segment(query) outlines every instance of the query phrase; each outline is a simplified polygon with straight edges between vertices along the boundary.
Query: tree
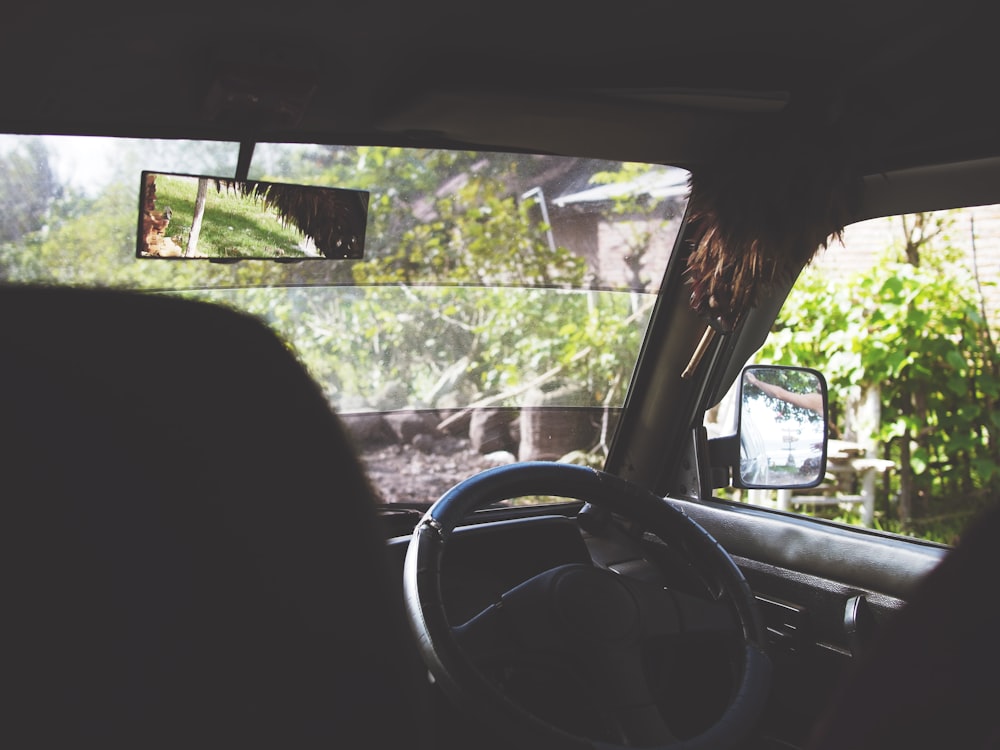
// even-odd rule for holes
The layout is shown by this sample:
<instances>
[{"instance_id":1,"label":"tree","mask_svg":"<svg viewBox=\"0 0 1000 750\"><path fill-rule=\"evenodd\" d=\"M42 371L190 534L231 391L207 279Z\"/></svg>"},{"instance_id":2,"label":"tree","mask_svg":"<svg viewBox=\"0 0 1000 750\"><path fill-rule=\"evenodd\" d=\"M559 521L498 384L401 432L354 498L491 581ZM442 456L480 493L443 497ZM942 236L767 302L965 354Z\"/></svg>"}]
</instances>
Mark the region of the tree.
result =
<instances>
[{"instance_id":1,"label":"tree","mask_svg":"<svg viewBox=\"0 0 1000 750\"><path fill-rule=\"evenodd\" d=\"M186 257L194 257L197 253L197 247L203 219L207 197L208 185L208 181L205 177L198 180L198 184L193 217L185 253Z\"/></svg>"},{"instance_id":2,"label":"tree","mask_svg":"<svg viewBox=\"0 0 1000 750\"><path fill-rule=\"evenodd\" d=\"M521 387L540 378L561 378L579 385L589 396L587 405L621 402L650 305L635 306L628 292L591 294L579 290L587 273L584 260L569 250L549 244L546 227L534 220L530 204L517 198L551 172L554 161L466 153L422 152L373 147L351 151L333 149L309 155L312 174L321 163L329 169L319 177L324 183L372 191L366 259L352 266L353 282L363 287L355 294L322 299L301 321L310 320L316 343L301 354L338 402L338 393L375 394L394 380L411 391L411 403L442 405L456 390L467 389L463 401L489 397L494 404L516 404ZM455 177L442 185L440 174L444 167ZM586 351L601 352L599 357L580 356Z\"/></svg>"},{"instance_id":3,"label":"tree","mask_svg":"<svg viewBox=\"0 0 1000 750\"><path fill-rule=\"evenodd\" d=\"M617 185L622 189L612 197L611 215L616 219L613 225L628 249L623 261L626 265L630 288L635 291L645 291L651 281L644 272L646 256L659 235L665 231L678 216L679 208L675 199L654 196L652 177L657 178L659 169L656 165L635 163L624 163L616 170L598 172L591 177L594 184Z\"/></svg>"},{"instance_id":4,"label":"tree","mask_svg":"<svg viewBox=\"0 0 1000 750\"><path fill-rule=\"evenodd\" d=\"M27 235L41 231L48 224L50 210L53 204L62 195L62 188L51 164L49 152L41 140L31 139L20 143L0 160L0 208L4 213L4 220L0 226L0 243L11 243L22 239Z\"/></svg>"}]
</instances>

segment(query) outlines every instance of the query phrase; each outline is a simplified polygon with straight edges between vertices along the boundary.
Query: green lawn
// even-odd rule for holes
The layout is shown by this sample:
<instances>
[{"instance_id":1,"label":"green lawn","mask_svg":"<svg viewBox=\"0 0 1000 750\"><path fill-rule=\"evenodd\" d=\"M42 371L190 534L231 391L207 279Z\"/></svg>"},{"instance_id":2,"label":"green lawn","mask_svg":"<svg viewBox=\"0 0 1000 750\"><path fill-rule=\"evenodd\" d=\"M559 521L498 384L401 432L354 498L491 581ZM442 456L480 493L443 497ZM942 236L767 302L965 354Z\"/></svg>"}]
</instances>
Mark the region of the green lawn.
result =
<instances>
[{"instance_id":1,"label":"green lawn","mask_svg":"<svg viewBox=\"0 0 1000 750\"><path fill-rule=\"evenodd\" d=\"M261 202L242 197L231 191L218 191L210 179L205 211L197 248L198 255L213 258L311 258L298 247L304 236L293 226L285 226L273 210ZM193 219L197 183L189 178L160 175L156 179L157 210L162 211L169 206L173 212L166 234L182 247L186 247Z\"/></svg>"}]
</instances>

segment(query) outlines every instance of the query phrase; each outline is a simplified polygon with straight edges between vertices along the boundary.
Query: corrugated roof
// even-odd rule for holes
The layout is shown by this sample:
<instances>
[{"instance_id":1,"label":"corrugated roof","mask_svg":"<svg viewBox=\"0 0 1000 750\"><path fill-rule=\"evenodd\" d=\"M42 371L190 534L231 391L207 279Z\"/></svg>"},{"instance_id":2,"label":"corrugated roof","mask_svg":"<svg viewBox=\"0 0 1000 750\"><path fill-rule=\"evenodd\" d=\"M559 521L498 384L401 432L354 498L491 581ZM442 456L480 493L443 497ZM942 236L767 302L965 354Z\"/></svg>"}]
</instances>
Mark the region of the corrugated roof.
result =
<instances>
[{"instance_id":1,"label":"corrugated roof","mask_svg":"<svg viewBox=\"0 0 1000 750\"><path fill-rule=\"evenodd\" d=\"M565 194L551 200L551 205L563 207L575 204L611 201L617 199L646 195L658 199L681 197L687 196L689 188L688 179L690 174L685 170L674 167L665 166L645 173L627 182L600 184L573 193Z\"/></svg>"}]
</instances>

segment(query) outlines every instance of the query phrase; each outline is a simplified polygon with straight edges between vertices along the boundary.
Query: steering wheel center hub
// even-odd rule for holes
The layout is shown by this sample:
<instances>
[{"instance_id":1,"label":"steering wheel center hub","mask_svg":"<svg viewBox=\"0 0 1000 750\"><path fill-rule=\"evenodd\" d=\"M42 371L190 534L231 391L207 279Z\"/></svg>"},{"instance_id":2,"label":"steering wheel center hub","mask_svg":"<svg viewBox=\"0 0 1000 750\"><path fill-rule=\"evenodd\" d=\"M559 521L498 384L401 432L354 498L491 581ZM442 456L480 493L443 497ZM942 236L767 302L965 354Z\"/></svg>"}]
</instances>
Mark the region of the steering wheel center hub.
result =
<instances>
[{"instance_id":1,"label":"steering wheel center hub","mask_svg":"<svg viewBox=\"0 0 1000 750\"><path fill-rule=\"evenodd\" d=\"M563 572L554 583L554 603L565 624L576 636L589 641L609 642L622 640L637 633L639 622L639 607L633 596L612 572L589 567L572 567Z\"/></svg>"}]
</instances>

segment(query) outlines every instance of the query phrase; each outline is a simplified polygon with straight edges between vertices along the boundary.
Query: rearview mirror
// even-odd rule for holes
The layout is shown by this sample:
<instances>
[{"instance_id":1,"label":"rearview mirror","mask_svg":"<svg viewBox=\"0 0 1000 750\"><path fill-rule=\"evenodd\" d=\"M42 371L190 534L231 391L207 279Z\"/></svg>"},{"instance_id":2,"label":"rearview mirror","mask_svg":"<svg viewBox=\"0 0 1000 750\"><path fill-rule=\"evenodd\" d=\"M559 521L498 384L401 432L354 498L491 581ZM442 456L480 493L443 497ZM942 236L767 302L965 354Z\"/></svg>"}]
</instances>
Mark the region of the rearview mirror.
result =
<instances>
[{"instance_id":1,"label":"rearview mirror","mask_svg":"<svg viewBox=\"0 0 1000 750\"><path fill-rule=\"evenodd\" d=\"M816 486L824 479L826 467L827 431L827 389L825 380L819 372L807 368L772 366L751 366L744 370L741 379L739 397L739 465L733 476L735 486L752 489L805 488Z\"/></svg>"},{"instance_id":2,"label":"rearview mirror","mask_svg":"<svg viewBox=\"0 0 1000 750\"><path fill-rule=\"evenodd\" d=\"M359 259L363 257L369 193L356 190L232 179L206 176L159 173L143 171L137 239L137 258L202 259L226 260L263 259L287 261L337 259Z\"/></svg>"}]
</instances>

